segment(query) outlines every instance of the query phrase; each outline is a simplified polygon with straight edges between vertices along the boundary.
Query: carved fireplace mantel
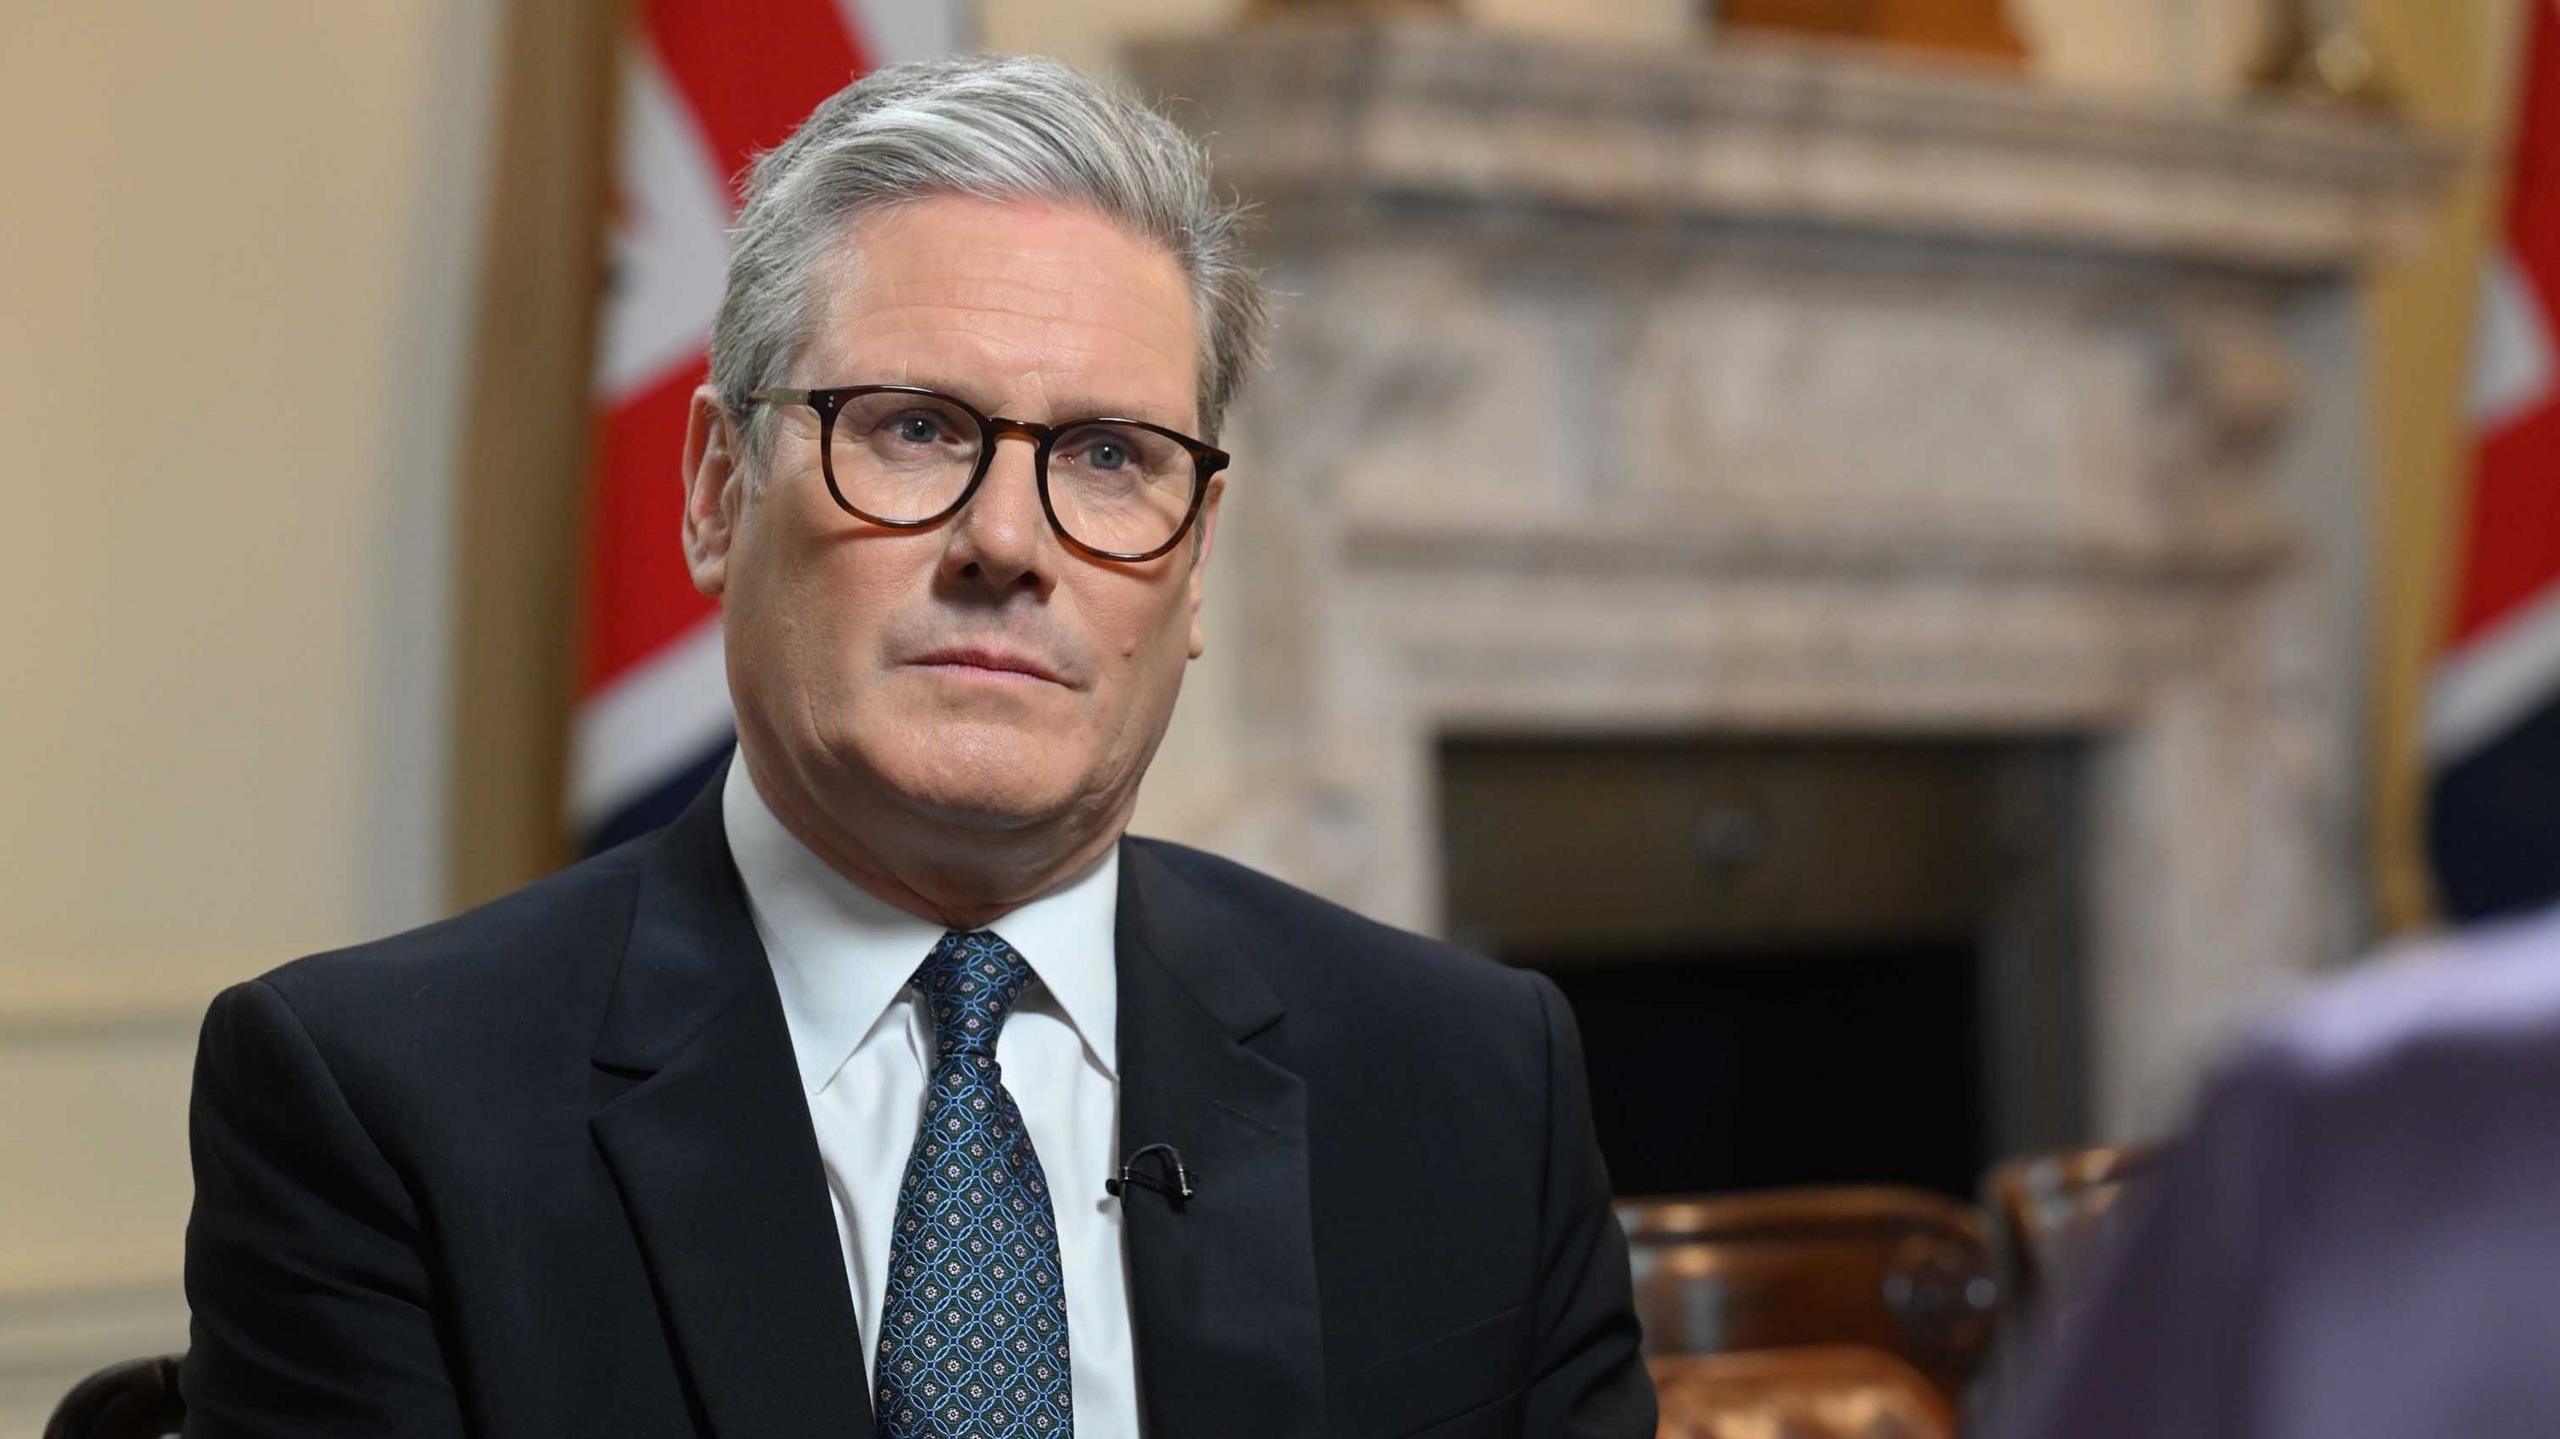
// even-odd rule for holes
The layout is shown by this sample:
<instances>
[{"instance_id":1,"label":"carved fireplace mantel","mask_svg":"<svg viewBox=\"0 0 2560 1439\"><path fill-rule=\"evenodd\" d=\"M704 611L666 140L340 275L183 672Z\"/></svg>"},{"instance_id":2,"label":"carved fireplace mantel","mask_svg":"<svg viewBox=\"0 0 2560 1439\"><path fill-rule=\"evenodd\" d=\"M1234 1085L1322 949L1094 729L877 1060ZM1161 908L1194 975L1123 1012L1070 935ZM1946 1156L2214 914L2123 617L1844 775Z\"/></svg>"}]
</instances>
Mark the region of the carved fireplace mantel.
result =
<instances>
[{"instance_id":1,"label":"carved fireplace mantel","mask_svg":"<svg viewBox=\"0 0 2560 1439\"><path fill-rule=\"evenodd\" d=\"M2085 739L2091 754L2080 962L2100 1013L2093 1076L2100 1129L2121 1133L2171 1118L2197 1056L2236 1011L2359 944L2364 444L2352 278L2422 221L2461 158L2447 143L2363 116L2276 106L2230 114L2053 95L2001 73L1906 65L1828 48L1732 41L1673 55L1574 50L1440 24L1273 22L1134 50L1137 82L1211 137L1221 176L1263 207L1263 258L1282 297L1274 364L1229 425L1236 464L1208 607L1212 638L1141 816L1402 924L1440 923L1434 745L1449 734L1952 734Z\"/></svg>"},{"instance_id":2,"label":"carved fireplace mantel","mask_svg":"<svg viewBox=\"0 0 2560 1439\"><path fill-rule=\"evenodd\" d=\"M1140 44L1130 58L1141 84L1213 134L1223 178L1277 209L1350 199L1559 208L1640 220L1686 218L1813 222L2011 244L2035 244L2317 272L2353 266L2425 220L2460 154L2451 144L2357 112L2276 102L2234 111L2057 94L2005 70L1882 58L1843 46L1753 38L1720 39L1683 53L1634 55L1427 22L1273 21L1213 36Z\"/></svg>"}]
</instances>

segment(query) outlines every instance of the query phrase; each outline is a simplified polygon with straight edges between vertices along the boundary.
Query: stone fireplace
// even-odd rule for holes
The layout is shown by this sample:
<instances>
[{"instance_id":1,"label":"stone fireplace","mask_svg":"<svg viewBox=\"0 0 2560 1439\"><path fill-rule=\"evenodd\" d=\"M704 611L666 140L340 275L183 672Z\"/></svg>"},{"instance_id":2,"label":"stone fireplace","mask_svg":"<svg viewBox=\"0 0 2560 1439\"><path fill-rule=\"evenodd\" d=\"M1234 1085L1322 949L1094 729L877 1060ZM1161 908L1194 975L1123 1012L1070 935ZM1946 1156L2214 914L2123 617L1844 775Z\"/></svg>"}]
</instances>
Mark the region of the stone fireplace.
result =
<instances>
[{"instance_id":1,"label":"stone fireplace","mask_svg":"<svg viewBox=\"0 0 2560 1439\"><path fill-rule=\"evenodd\" d=\"M1993 1139L2149 1129L2173 1117L2197 1055L2235 1014L2365 939L2360 823L2365 473L2352 277L2422 216L2456 163L2450 149L2383 121L2291 109L2167 110L2054 95L2009 78L1759 42L1644 54L1559 48L1437 24L1269 23L1135 50L1136 80L1213 137L1222 176L1263 207L1263 254L1282 300L1276 363L1227 430L1238 460L1212 583L1211 636L1141 824L1216 847L1392 921L1445 932L1453 921L1442 803L1452 743L1922 746L2011 755L2069 752L2069 933L2042 949L1984 949L1986 1062L2001 1075L2050 1074L2069 1104L1983 1120ZM2059 1072L2034 1036L2061 963L2072 1005L2105 1016Z\"/></svg>"}]
</instances>

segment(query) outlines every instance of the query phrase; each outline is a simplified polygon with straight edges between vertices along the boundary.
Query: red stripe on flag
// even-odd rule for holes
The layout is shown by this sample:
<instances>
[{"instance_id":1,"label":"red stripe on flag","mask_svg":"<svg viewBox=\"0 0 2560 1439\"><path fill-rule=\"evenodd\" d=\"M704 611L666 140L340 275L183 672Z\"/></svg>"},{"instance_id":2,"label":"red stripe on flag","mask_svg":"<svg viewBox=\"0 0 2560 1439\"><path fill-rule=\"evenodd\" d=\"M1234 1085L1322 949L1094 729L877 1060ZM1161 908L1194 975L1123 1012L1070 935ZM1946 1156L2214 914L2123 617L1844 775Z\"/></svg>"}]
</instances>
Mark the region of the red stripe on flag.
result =
<instances>
[{"instance_id":1,"label":"red stripe on flag","mask_svg":"<svg viewBox=\"0 0 2560 1439\"><path fill-rule=\"evenodd\" d=\"M2473 639L2560 584L2560 393L2552 393L2507 425L2477 438L2470 513L2452 632L2455 646ZM2560 185L2560 30L2551 0L2533 0L2530 8L2526 67L2516 128L2505 237L2511 260L2524 272L2539 312L2530 318L2548 338L2560 337Z\"/></svg>"},{"instance_id":2,"label":"red stripe on flag","mask_svg":"<svg viewBox=\"0 0 2560 1439\"><path fill-rule=\"evenodd\" d=\"M2506 204L2505 234L2513 255L2540 285L2546 319L2552 318L2552 306L2560 300L2554 282L2560 282L2560 153L2560 19L2551 0L2535 0L2530 7L2525 72L2520 78L2520 107L2511 144L2509 193Z\"/></svg>"},{"instance_id":3,"label":"red stripe on flag","mask_svg":"<svg viewBox=\"0 0 2560 1439\"><path fill-rule=\"evenodd\" d=\"M2457 646L2497 627L2505 619L2560 584L2560 407L2546 406L2488 437L2481 443L2470 501L2469 537L2452 633Z\"/></svg>"},{"instance_id":4,"label":"red stripe on flag","mask_svg":"<svg viewBox=\"0 0 2560 1439\"><path fill-rule=\"evenodd\" d=\"M700 127L721 175L731 186L734 207L740 173L755 154L785 140L816 105L870 67L834 0L651 0L645 7L645 27Z\"/></svg>"},{"instance_id":5,"label":"red stripe on flag","mask_svg":"<svg viewBox=\"0 0 2560 1439\"><path fill-rule=\"evenodd\" d=\"M683 444L692 391L707 378L708 359L699 357L604 414L597 435L597 458L590 501L591 529L586 597L587 639L580 694L590 696L638 662L702 622L717 606L694 589L680 549Z\"/></svg>"}]
</instances>

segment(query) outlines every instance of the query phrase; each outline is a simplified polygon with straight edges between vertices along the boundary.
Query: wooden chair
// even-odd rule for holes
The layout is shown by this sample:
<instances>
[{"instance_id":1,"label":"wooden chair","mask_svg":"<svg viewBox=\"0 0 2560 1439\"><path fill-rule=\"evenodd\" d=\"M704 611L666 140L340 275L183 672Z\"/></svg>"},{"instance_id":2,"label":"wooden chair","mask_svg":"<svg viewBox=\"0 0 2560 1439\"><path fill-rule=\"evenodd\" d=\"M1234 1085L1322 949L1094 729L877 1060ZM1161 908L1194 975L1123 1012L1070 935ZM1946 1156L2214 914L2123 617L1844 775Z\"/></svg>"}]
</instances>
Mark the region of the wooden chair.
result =
<instances>
[{"instance_id":1,"label":"wooden chair","mask_svg":"<svg viewBox=\"0 0 2560 1439\"><path fill-rule=\"evenodd\" d=\"M101 1370L76 1384L56 1408L43 1431L43 1439L162 1439L179 1434L184 1422L184 1406L178 1389L179 1355L128 1360Z\"/></svg>"},{"instance_id":2,"label":"wooden chair","mask_svg":"<svg viewBox=\"0 0 2560 1439\"><path fill-rule=\"evenodd\" d=\"M2026 1155L2001 1163L1985 1178L1986 1205L1995 1219L2006 1290L2014 1313L2022 1313L2039 1294L2070 1290L2087 1277L2088 1268L2118 1227L2119 1207L2129 1188L2158 1167L2166 1147L2153 1144L2100 1147Z\"/></svg>"},{"instance_id":3,"label":"wooden chair","mask_svg":"<svg viewBox=\"0 0 2560 1439\"><path fill-rule=\"evenodd\" d=\"M1958 1405L1992 1338L2001 1298L1981 1215L1970 1206L1919 1191L1888 1186L1783 1190L1714 1197L1623 1201L1619 1209L1632 1243L1637 1306L1648 1355L1719 1354L1735 1351L1854 1346L1878 1351L1921 1373L1949 1405Z\"/></svg>"},{"instance_id":4,"label":"wooden chair","mask_svg":"<svg viewBox=\"0 0 2560 1439\"><path fill-rule=\"evenodd\" d=\"M1657 1439L1952 1439L1957 1427L1953 1409L1928 1380L1909 1365L1881 1351L1851 1346L1813 1346L1709 1355L1662 1355L1648 1360L1662 1404Z\"/></svg>"}]
</instances>

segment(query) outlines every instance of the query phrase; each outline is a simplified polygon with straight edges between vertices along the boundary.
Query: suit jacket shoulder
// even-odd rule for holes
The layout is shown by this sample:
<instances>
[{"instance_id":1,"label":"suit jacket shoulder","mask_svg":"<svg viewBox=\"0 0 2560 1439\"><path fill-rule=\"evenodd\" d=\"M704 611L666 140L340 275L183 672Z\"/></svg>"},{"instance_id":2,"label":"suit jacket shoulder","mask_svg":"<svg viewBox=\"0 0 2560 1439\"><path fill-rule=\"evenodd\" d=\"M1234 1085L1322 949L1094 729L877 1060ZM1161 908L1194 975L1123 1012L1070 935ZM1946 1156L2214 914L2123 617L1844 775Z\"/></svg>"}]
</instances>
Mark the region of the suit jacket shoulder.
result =
<instances>
[{"instance_id":1,"label":"suit jacket shoulder","mask_svg":"<svg viewBox=\"0 0 2560 1439\"><path fill-rule=\"evenodd\" d=\"M586 861L463 914L381 939L292 961L217 998L210 1024L243 1007L250 990L264 990L280 1001L355 1113L397 1163L412 1159L418 1146L452 1146L458 1153L493 1152L498 1135L540 1110L529 1097L580 1094L587 1086L589 1050L602 1022L632 919L643 860L652 841L645 839Z\"/></svg>"},{"instance_id":2,"label":"suit jacket shoulder","mask_svg":"<svg viewBox=\"0 0 2560 1439\"><path fill-rule=\"evenodd\" d=\"M617 953L626 935L641 861L654 840L644 837L454 916L378 939L293 960L257 978L293 1001L330 1008L395 1006L414 1015L502 998L513 1005L577 980L574 970L555 961L592 952Z\"/></svg>"},{"instance_id":3,"label":"suit jacket shoulder","mask_svg":"<svg viewBox=\"0 0 2560 1439\"><path fill-rule=\"evenodd\" d=\"M1248 868L1177 845L1134 839L1124 849L1122 926L1152 947L1181 951L1185 985L1203 985L1219 1022L1284 1072L1301 1105L1273 1139L1282 1149L1304 1145L1302 1201L1266 1184L1255 1201L1276 1213L1303 1202L1321 1289L1323 1370L1334 1434L1435 1433L1637 1436L1654 1432L1653 1399L1638 1352L1624 1239L1611 1215L1609 1185L1592 1134L1580 1050L1568 1006L1545 978L1377 922ZM1155 1108L1134 1064L1122 1098L1127 1115ZM1131 1216L1134 1263L1141 1249L1143 1209Z\"/></svg>"},{"instance_id":4,"label":"suit jacket shoulder","mask_svg":"<svg viewBox=\"0 0 2560 1439\"><path fill-rule=\"evenodd\" d=\"M1371 1192L1350 1198L1354 1210L1339 1217L1347 1230L1368 1222L1361 1209L1389 1192L1402 1204L1425 1206L1452 1190L1513 1188L1542 1163L1556 1106L1568 1106L1583 1123L1582 1061L1569 1007L1546 978L1371 919L1243 865L1178 845L1142 840L1131 847L1142 887L1155 872L1176 879L1190 912L1183 930L1238 954L1286 1014L1266 1041L1271 1055L1305 1080L1319 1171L1360 1174ZM1319 1223L1333 1218L1320 1201Z\"/></svg>"},{"instance_id":5,"label":"suit jacket shoulder","mask_svg":"<svg viewBox=\"0 0 2560 1439\"><path fill-rule=\"evenodd\" d=\"M1471 1031L1481 1038L1485 1026L1539 1025L1543 978L1496 963L1451 944L1388 925L1233 861L1164 840L1131 839L1128 849L1144 864L1158 866L1218 911L1218 919L1241 947L1258 957L1264 976L1294 1012L1303 1004L1344 1019L1361 1012L1397 1023L1420 1014L1430 1017L1438 1029Z\"/></svg>"}]
</instances>

